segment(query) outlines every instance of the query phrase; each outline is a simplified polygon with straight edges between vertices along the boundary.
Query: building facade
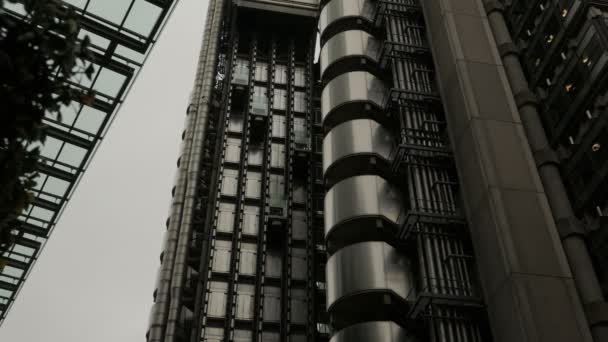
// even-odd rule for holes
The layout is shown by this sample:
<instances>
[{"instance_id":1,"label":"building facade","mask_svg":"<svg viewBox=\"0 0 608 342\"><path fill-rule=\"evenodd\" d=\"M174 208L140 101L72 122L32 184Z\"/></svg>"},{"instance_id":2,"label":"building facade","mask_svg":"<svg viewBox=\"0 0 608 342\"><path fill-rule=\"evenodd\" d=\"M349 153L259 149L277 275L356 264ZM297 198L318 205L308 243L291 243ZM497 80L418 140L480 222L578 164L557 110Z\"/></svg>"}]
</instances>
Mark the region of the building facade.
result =
<instances>
[{"instance_id":1,"label":"building facade","mask_svg":"<svg viewBox=\"0 0 608 342\"><path fill-rule=\"evenodd\" d=\"M382 341L606 341L607 314L602 286L604 250L602 173L588 174L601 160L606 67L606 20L601 1L371 0L231 1L211 0L194 89L188 111L147 338L151 342L206 341ZM582 60L589 74L575 81ZM599 236L588 249L588 236Z\"/></svg>"},{"instance_id":2,"label":"building facade","mask_svg":"<svg viewBox=\"0 0 608 342\"><path fill-rule=\"evenodd\" d=\"M19 217L21 224L13 233L15 242L1 257L6 260L6 266L0 270L0 324L2 324L47 240L50 236L61 215L130 89L176 3L172 0L129 0L111 3L104 0L64 0L62 5L75 11L80 21L78 34L81 39L88 35L91 42L90 49L94 59L91 63L94 69L91 79L76 74L70 81L70 86L81 91L95 93L95 98L92 103L84 104L75 102L68 106L61 106L61 119L49 113L42 119L47 128L46 142L40 149L39 176L36 180L37 184L33 190L34 202ZM22 4L4 1L3 14L23 20L28 15Z\"/></svg>"}]
</instances>

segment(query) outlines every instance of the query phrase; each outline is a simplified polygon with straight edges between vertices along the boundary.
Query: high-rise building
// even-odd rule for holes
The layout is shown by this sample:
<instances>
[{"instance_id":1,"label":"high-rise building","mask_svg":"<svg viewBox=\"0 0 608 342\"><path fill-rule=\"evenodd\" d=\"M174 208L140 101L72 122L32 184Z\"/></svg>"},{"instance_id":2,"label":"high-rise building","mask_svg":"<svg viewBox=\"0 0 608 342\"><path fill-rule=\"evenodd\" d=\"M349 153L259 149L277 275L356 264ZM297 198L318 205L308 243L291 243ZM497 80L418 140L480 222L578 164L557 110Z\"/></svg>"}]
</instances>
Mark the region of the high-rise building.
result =
<instances>
[{"instance_id":1,"label":"high-rise building","mask_svg":"<svg viewBox=\"0 0 608 342\"><path fill-rule=\"evenodd\" d=\"M8 263L0 272L0 324L2 323L46 242L83 175L153 46L176 2L172 0L128 0L118 1L96 0L64 0L61 5L74 9L80 22L79 39L88 36L91 42L90 49L94 59L92 63L94 70L91 80L81 74L76 75L69 81L71 86L82 91L94 91L95 100L89 104L75 103L61 108L61 121L55 114L47 114L42 121L47 127L47 138L41 149L41 158L33 204L18 217L22 223L14 232L15 243L1 256ZM22 4L4 1L0 12L22 20L28 16ZM2 115L16 115L2 111Z\"/></svg>"},{"instance_id":2,"label":"high-rise building","mask_svg":"<svg viewBox=\"0 0 608 342\"><path fill-rule=\"evenodd\" d=\"M607 341L608 314L604 296L607 229L604 222L607 158L603 155L608 55L606 1L378 0L247 0L233 1L211 0L195 85L187 115L171 209L147 337L149 342L400 341L474 342L485 341Z\"/></svg>"}]
</instances>

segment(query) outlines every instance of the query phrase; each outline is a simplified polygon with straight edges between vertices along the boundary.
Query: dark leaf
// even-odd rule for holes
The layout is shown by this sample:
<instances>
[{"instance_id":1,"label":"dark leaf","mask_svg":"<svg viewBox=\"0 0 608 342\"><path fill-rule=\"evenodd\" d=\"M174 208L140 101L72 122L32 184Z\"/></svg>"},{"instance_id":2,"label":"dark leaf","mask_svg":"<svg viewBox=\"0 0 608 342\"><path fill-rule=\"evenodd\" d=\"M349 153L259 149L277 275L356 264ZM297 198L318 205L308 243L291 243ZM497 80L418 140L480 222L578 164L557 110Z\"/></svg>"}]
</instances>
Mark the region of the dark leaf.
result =
<instances>
[{"instance_id":1,"label":"dark leaf","mask_svg":"<svg viewBox=\"0 0 608 342\"><path fill-rule=\"evenodd\" d=\"M87 68L85 70L85 74L89 80L92 80L93 72L94 74L95 69L93 65L94 64L89 64Z\"/></svg>"}]
</instances>

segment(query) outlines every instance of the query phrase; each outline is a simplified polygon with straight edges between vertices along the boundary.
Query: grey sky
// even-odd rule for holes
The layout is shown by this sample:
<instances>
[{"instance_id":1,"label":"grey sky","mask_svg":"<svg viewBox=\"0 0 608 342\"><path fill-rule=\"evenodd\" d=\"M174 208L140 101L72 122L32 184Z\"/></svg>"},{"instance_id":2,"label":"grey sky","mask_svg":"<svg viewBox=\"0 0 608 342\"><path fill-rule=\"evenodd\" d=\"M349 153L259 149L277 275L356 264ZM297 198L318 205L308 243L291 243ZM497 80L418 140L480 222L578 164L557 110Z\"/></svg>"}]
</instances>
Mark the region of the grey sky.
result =
<instances>
[{"instance_id":1,"label":"grey sky","mask_svg":"<svg viewBox=\"0 0 608 342\"><path fill-rule=\"evenodd\" d=\"M208 0L180 0L166 27L85 175L0 330L0 341L5 342L109 342L144 341L153 288L159 261L161 239L168 210L181 133L189 95L192 87Z\"/></svg>"}]
</instances>

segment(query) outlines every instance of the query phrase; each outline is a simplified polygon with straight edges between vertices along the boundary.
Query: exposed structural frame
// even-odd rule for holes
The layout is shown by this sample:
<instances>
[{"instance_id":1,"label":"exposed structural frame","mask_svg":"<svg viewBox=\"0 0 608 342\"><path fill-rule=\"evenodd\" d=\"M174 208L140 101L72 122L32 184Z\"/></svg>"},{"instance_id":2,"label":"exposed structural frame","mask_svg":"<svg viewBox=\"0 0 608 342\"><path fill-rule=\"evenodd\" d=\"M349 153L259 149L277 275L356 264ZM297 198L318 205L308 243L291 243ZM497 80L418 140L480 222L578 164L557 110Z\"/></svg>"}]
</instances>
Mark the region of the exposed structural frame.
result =
<instances>
[{"instance_id":1,"label":"exposed structural frame","mask_svg":"<svg viewBox=\"0 0 608 342\"><path fill-rule=\"evenodd\" d=\"M174 342L179 331L179 322L183 293L184 274L187 260L191 232L200 182L199 182L201 162L204 153L203 146L205 139L209 111L212 104L213 94L218 56L218 47L223 19L223 14L226 0L211 0L209 3L197 75L186 122L180 160L165 240L166 245L164 249L155 298L155 303L152 308L150 320L150 327L147 333L148 341ZM202 249L207 249L207 242L202 240Z\"/></svg>"},{"instance_id":2,"label":"exposed structural frame","mask_svg":"<svg viewBox=\"0 0 608 342\"><path fill-rule=\"evenodd\" d=\"M422 10L417 1L331 0L324 2L319 21L321 45L322 112L325 131L323 160L325 182L329 189L325 198L325 235L329 256L327 263L327 306L334 333L332 341L412 341L418 339L432 341L486 341L491 338L485 329L484 304L478 287L474 258L468 246L468 231L460 209L452 155L447 139L440 97L437 93L431 56L427 43Z\"/></svg>"},{"instance_id":3,"label":"exposed structural frame","mask_svg":"<svg viewBox=\"0 0 608 342\"><path fill-rule=\"evenodd\" d=\"M178 161L178 180L173 192L175 198L163 252L148 336L149 341L180 341L203 338L226 340L261 336L269 340L278 336L296 342L304 341L307 334L314 334L313 304L307 305L307 298L315 288L310 275L312 259L305 256L312 253L312 231L306 228L313 188L294 188L296 182L310 183L310 132L312 84L312 43L296 46L298 39L306 41L313 37L314 17L306 16L284 18L282 14L259 11L230 2L216 2L210 5L210 12L216 13L207 23L218 20L205 40L200 67L186 125L191 128L199 119L190 117L203 105L209 107L204 139L195 133L191 140L203 139L197 147L185 140L182 155ZM250 26L248 20L255 20L257 13L282 21L278 26L300 20L311 24L302 29L289 26L290 33L272 31L273 26L263 22ZM186 218L188 206L182 198L188 186L179 182L190 173L199 175L194 197L194 215L190 221ZM279 291L280 321L264 321L267 289ZM196 100L206 95L196 93L205 80L213 80L214 86L208 102L196 104ZM192 173L192 160L184 166L195 147L202 150L200 169ZM280 274L270 274L270 245L280 253L272 252L273 263L278 261ZM276 165L274 144L283 146L283 162ZM274 136L275 126L285 125L282 137ZM213 52L209 48L212 39L219 40ZM244 299L248 302L246 310L241 308ZM219 57L211 61L210 53L215 53ZM258 209L257 214L251 215L251 208ZM183 230L186 223L191 226L189 231ZM187 129L183 137L190 140ZM282 109L274 105L282 101ZM283 94L275 100L273 94ZM177 277L183 266L183 276ZM178 226L179 232L170 232Z\"/></svg>"}]
</instances>

